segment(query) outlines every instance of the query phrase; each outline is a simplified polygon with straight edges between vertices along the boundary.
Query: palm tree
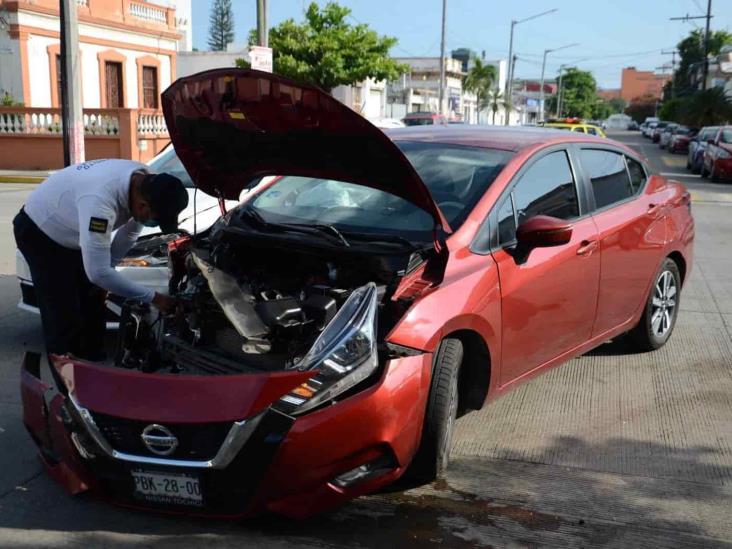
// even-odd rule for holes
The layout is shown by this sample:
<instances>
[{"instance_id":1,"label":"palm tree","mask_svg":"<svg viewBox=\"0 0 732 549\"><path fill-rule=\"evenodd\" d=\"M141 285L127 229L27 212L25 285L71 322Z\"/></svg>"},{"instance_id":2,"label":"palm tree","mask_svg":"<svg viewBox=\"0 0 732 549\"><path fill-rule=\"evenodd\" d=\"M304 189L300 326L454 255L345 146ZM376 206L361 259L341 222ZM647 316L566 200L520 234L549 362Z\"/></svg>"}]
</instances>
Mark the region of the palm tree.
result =
<instances>
[{"instance_id":1,"label":"palm tree","mask_svg":"<svg viewBox=\"0 0 732 549\"><path fill-rule=\"evenodd\" d=\"M465 90L476 94L478 111L478 120L480 117L480 112L489 106L489 98L493 84L497 76L496 69L493 65L483 63L482 59L476 59L473 65L465 76L463 82L463 86Z\"/></svg>"},{"instance_id":2,"label":"palm tree","mask_svg":"<svg viewBox=\"0 0 732 549\"><path fill-rule=\"evenodd\" d=\"M502 92L496 88L491 92L490 97L490 108L492 112L492 124L495 125L495 120L497 112L504 103L504 96Z\"/></svg>"}]
</instances>

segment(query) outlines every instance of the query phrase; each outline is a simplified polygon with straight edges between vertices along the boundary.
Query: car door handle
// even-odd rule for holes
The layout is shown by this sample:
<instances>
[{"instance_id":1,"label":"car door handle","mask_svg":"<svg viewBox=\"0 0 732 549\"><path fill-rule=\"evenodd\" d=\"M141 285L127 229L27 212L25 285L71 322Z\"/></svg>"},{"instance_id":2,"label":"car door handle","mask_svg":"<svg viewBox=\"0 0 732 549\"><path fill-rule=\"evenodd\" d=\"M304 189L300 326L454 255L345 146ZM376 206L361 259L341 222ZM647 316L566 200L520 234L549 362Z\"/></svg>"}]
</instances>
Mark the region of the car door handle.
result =
<instances>
[{"instance_id":1,"label":"car door handle","mask_svg":"<svg viewBox=\"0 0 732 549\"><path fill-rule=\"evenodd\" d=\"M599 243L595 240L583 240L580 244L580 246L577 250L576 255L587 256L591 255L593 251L597 249Z\"/></svg>"}]
</instances>

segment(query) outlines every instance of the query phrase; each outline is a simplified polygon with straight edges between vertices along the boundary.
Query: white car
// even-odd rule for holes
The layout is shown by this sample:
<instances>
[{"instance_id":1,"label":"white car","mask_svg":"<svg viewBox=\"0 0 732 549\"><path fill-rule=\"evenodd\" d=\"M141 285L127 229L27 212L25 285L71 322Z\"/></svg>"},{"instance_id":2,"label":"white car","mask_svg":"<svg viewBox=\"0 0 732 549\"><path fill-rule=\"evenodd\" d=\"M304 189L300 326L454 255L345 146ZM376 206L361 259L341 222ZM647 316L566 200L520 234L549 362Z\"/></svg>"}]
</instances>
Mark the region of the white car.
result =
<instances>
[{"instance_id":1,"label":"white car","mask_svg":"<svg viewBox=\"0 0 732 549\"><path fill-rule=\"evenodd\" d=\"M123 260L117 266L117 270L123 273L131 279L166 294L168 287L167 243L176 238L176 235L162 235L158 228L145 228L137 243ZM166 172L176 176L182 181L189 195L189 205L179 215L179 229L183 232L194 234L208 229L221 215L220 207L217 199L203 192L197 192L193 182L178 158L173 147L169 146L149 162L150 170L157 173ZM30 312L39 314L35 292L28 264L20 251L16 249L16 273L20 284L21 299L17 307ZM107 328L116 328L124 299L111 294L107 301ZM239 201L225 201L225 207L229 209L239 204ZM244 190L241 199L249 191Z\"/></svg>"}]
</instances>

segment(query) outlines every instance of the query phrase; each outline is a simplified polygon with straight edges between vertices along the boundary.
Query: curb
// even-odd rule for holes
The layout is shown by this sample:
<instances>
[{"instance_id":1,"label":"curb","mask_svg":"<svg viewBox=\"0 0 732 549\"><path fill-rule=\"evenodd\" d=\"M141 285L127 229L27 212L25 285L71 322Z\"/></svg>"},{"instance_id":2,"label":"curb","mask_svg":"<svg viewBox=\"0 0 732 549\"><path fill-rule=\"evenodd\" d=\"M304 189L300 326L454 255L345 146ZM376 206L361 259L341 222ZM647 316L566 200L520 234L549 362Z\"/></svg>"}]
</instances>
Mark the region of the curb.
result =
<instances>
[{"instance_id":1,"label":"curb","mask_svg":"<svg viewBox=\"0 0 732 549\"><path fill-rule=\"evenodd\" d=\"M6 183L37 184L41 183L47 178L36 176L8 176L0 175L0 183Z\"/></svg>"}]
</instances>

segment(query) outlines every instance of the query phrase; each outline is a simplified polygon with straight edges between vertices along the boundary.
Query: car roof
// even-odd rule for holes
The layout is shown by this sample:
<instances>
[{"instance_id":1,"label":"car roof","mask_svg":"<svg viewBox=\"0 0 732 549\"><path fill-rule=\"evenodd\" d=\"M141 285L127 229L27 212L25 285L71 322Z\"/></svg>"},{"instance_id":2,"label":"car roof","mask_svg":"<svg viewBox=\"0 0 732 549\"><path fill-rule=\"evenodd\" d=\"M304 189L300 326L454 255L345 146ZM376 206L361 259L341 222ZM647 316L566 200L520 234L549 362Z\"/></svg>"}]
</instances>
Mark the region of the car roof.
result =
<instances>
[{"instance_id":1,"label":"car roof","mask_svg":"<svg viewBox=\"0 0 732 549\"><path fill-rule=\"evenodd\" d=\"M434 126L419 126L386 130L386 134L394 141L417 141L480 147L512 151L517 151L530 146L572 142L584 142L593 141L599 143L608 143L605 139L585 134L573 133L562 130L544 127L472 125L436 125Z\"/></svg>"}]
</instances>

